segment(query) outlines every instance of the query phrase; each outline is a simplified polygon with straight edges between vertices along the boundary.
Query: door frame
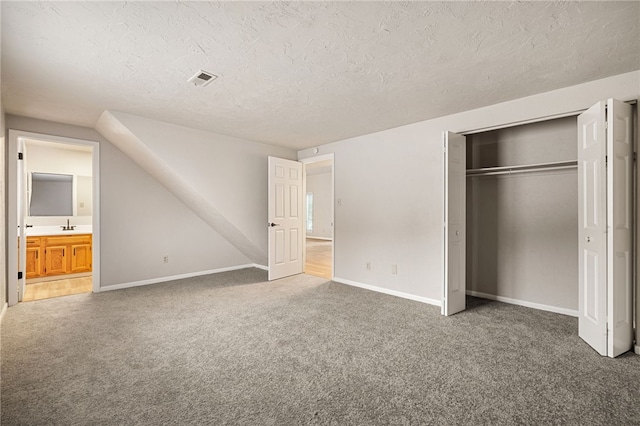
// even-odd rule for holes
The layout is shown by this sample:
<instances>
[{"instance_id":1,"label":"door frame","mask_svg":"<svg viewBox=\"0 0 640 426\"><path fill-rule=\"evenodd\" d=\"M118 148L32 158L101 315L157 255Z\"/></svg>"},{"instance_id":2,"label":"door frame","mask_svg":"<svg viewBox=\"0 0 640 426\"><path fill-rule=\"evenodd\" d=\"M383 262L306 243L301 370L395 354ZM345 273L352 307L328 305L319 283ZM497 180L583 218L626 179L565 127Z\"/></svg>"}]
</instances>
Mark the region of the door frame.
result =
<instances>
[{"instance_id":1,"label":"door frame","mask_svg":"<svg viewBox=\"0 0 640 426\"><path fill-rule=\"evenodd\" d=\"M331 162L331 219L332 225L331 234L332 238L331 253L332 264L331 269L331 279L335 279L335 243L336 237L335 214L335 153L329 153L310 157L299 160L303 165L303 194L306 200L307 189L306 191L307 175L306 168L307 164L330 160ZM306 240L307 236L306 231L306 223L304 227L303 250L303 262L306 262ZM306 202L303 202L305 218L306 218Z\"/></svg>"},{"instance_id":2,"label":"door frame","mask_svg":"<svg viewBox=\"0 0 640 426\"><path fill-rule=\"evenodd\" d=\"M566 117L577 117L589 108L582 108L582 109L567 111L545 116L532 117L532 118L509 122L500 123L492 126L471 128L457 130L453 129L447 129L462 136L468 136L495 130L499 130L530 124L543 122ZM443 280L442 287L444 288L445 284L444 281L447 277L447 272L445 269L442 276ZM443 265L446 270L445 256L443 252ZM636 100L625 101L632 104L636 103ZM441 310L444 303L444 299L441 299ZM444 250L445 244L444 239L441 246ZM443 190L446 191L446 188L443 181ZM634 282L636 282L635 275L635 267L634 270ZM635 258L637 258L640 254L637 252ZM639 219L635 214L634 213L634 218ZM443 162L443 174L444 172L444 160ZM467 208L465 204L465 215ZM442 237L446 239L446 234ZM635 249L635 240L634 242L634 251ZM640 306L640 301L637 302Z\"/></svg>"},{"instance_id":3,"label":"door frame","mask_svg":"<svg viewBox=\"0 0 640 426\"><path fill-rule=\"evenodd\" d=\"M45 142L87 146L92 147L92 210L92 292L100 292L100 174L99 143L94 141L9 129L8 134L7 189L7 299L9 307L18 303L18 291L19 285L18 272L18 239L8 237L15 233L18 228L19 220L17 213L17 208L19 200L17 175L18 171L18 151L19 140L27 139ZM26 254L26 244L22 244L20 248L22 259Z\"/></svg>"},{"instance_id":4,"label":"door frame","mask_svg":"<svg viewBox=\"0 0 640 426\"><path fill-rule=\"evenodd\" d=\"M632 247L634 251L632 279L633 286L632 293L632 301L634 312L633 316L636 324L635 336L636 340L635 345L635 353L640 354L640 327L637 326L640 321L640 283L638 270L640 262L640 226L637 225L640 223L640 195L638 191L640 187L640 174L638 170L637 162L634 161L633 174L633 217L635 230L632 233ZM491 126L462 129L455 132L461 135L466 136L493 130L503 129L528 124L553 120L559 118L577 116L586 111L588 107L562 112L545 116L541 116L510 122L506 122ZM627 99L623 100L623 102L633 105L635 109L633 130L634 134L633 136L634 152L638 153L640 149L640 110L638 98ZM445 272L442 277L447 277Z\"/></svg>"}]
</instances>

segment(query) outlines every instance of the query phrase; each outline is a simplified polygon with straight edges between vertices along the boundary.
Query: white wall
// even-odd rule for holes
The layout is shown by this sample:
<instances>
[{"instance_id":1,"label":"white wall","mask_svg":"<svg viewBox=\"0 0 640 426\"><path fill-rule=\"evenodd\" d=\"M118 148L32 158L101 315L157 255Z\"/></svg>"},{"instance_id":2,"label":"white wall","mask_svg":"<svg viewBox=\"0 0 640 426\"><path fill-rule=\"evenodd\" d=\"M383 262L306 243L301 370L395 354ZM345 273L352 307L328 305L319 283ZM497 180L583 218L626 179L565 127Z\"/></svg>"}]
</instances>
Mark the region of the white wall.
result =
<instances>
[{"instance_id":1,"label":"white wall","mask_svg":"<svg viewBox=\"0 0 640 426\"><path fill-rule=\"evenodd\" d=\"M443 160L442 131L466 132L585 109L600 100L612 97L624 100L637 99L640 94L640 71L617 76L460 113L320 146L318 154L309 149L298 152L299 159L335 152L334 172L336 205L334 231L335 275L340 280L366 284L388 291L393 291L440 302L443 277ZM392 275L390 264L398 264L398 275ZM366 261L372 261L372 270L366 270Z\"/></svg>"},{"instance_id":2,"label":"white wall","mask_svg":"<svg viewBox=\"0 0 640 426\"><path fill-rule=\"evenodd\" d=\"M332 239L332 205L333 201L332 194L332 172L325 172L316 174L307 174L306 189L307 193L313 193L313 231L306 231L307 237L325 238Z\"/></svg>"},{"instance_id":3,"label":"white wall","mask_svg":"<svg viewBox=\"0 0 640 426\"><path fill-rule=\"evenodd\" d=\"M96 141L100 143L100 154L101 284L102 288L116 285L213 270L244 265L250 263L247 258L214 231L146 173L93 129L11 115L6 116L6 128L44 134ZM169 263L163 264L162 257L169 255ZM221 200L221 203L232 202L234 200Z\"/></svg>"},{"instance_id":4,"label":"white wall","mask_svg":"<svg viewBox=\"0 0 640 426\"><path fill-rule=\"evenodd\" d=\"M77 176L92 176L92 152L68 149L64 144L52 143L48 146L26 142L26 146L24 160L28 176L33 172L67 174L73 175L73 188L77 188ZM30 217L28 223L35 226L46 225L44 226L59 225L63 225L69 218L72 225L91 225L92 221L91 216L60 217L42 216L38 217ZM74 198L74 210L76 209L75 196Z\"/></svg>"},{"instance_id":5,"label":"white wall","mask_svg":"<svg viewBox=\"0 0 640 426\"><path fill-rule=\"evenodd\" d=\"M37 145L27 142L27 153L25 156L25 164L28 172L61 173L72 174L84 176L92 176L92 152L69 149L64 144L52 143L48 146Z\"/></svg>"},{"instance_id":6,"label":"white wall","mask_svg":"<svg viewBox=\"0 0 640 426\"><path fill-rule=\"evenodd\" d=\"M572 169L508 175L495 175L467 178L467 289L474 292L548 306L563 312L577 314L578 308L578 191L577 168ZM577 160L577 121L574 116L560 119L476 134L467 137L467 168L479 168Z\"/></svg>"}]
</instances>

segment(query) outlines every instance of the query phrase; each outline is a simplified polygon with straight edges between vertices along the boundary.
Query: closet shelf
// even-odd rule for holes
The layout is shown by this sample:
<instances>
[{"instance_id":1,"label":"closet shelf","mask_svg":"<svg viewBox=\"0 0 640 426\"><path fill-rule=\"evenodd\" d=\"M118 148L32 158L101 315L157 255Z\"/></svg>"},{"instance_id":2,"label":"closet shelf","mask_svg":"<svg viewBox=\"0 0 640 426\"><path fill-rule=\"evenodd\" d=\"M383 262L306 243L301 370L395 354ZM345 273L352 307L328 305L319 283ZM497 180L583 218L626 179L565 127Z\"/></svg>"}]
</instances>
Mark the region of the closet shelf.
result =
<instances>
[{"instance_id":1,"label":"closet shelf","mask_svg":"<svg viewBox=\"0 0 640 426\"><path fill-rule=\"evenodd\" d=\"M557 162L531 164L526 165L508 166L492 167L472 169L467 169L466 172L467 176L476 176L499 175L505 174L526 173L541 171L545 171L560 170L576 168L579 163L576 161L563 161Z\"/></svg>"}]
</instances>

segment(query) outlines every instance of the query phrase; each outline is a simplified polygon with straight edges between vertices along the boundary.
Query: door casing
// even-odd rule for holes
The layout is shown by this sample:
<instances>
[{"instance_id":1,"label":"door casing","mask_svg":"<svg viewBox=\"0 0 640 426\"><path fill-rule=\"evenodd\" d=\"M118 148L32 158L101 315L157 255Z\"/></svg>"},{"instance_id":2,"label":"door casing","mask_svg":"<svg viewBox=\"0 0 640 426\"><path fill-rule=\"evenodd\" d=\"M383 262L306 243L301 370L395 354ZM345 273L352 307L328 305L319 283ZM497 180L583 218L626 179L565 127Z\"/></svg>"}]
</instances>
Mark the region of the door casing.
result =
<instances>
[{"instance_id":1,"label":"door casing","mask_svg":"<svg viewBox=\"0 0 640 426\"><path fill-rule=\"evenodd\" d=\"M93 248L92 253L92 282L93 292L100 292L100 168L99 143L94 141L49 135L9 129L8 146L7 177L7 230L13 234L18 229L19 221L17 209L18 203L23 201L26 194L18 194L18 163L19 141L26 139L46 142L88 146L92 147L93 192L92 233ZM9 307L19 303L18 290L19 286L18 271L18 238L7 238L7 300ZM26 245L24 241L20 243L21 260L26 257ZM7 237L11 234L7 231Z\"/></svg>"},{"instance_id":2,"label":"door casing","mask_svg":"<svg viewBox=\"0 0 640 426\"><path fill-rule=\"evenodd\" d=\"M331 197L332 203L331 212L332 234L332 271L331 275L332 279L335 278L335 237L336 233L335 222L335 174L334 153L330 153L306 158L300 160L303 165L303 175L304 179L303 188L303 196L305 196L307 191L306 188L306 178L307 180L306 166L312 163L330 160L331 162L331 175L332 179L331 186ZM303 250L303 262L306 262L306 226L304 227ZM303 203L305 211L305 218L306 216L306 203Z\"/></svg>"}]
</instances>

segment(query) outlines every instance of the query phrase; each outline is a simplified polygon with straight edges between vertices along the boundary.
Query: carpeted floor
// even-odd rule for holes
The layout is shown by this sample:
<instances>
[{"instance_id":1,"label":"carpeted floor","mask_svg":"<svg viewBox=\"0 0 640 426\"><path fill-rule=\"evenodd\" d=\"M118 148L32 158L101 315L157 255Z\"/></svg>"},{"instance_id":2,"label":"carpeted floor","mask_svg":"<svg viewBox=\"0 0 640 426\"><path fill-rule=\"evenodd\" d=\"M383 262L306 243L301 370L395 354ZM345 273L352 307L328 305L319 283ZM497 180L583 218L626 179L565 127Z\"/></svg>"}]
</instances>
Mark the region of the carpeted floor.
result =
<instances>
[{"instance_id":1,"label":"carpeted floor","mask_svg":"<svg viewBox=\"0 0 640 426\"><path fill-rule=\"evenodd\" d=\"M640 424L640 356L629 353L614 360L600 357L577 337L577 319L556 314L470 297L468 311L448 318L440 316L439 308L303 275L268 283L264 271L250 269L137 288L24 303L9 309L2 324L1 359L1 425L278 425L311 424L353 425L482 424L554 424L615 425Z\"/></svg>"}]
</instances>

